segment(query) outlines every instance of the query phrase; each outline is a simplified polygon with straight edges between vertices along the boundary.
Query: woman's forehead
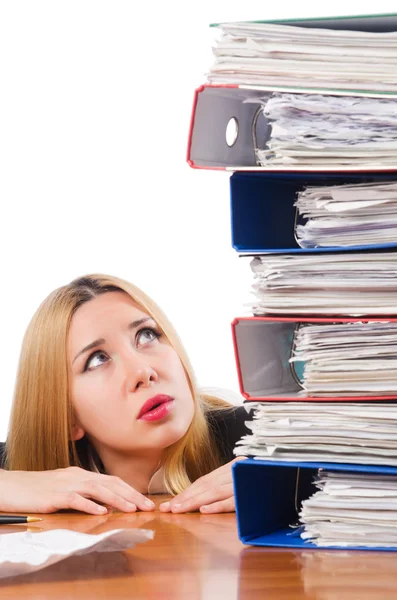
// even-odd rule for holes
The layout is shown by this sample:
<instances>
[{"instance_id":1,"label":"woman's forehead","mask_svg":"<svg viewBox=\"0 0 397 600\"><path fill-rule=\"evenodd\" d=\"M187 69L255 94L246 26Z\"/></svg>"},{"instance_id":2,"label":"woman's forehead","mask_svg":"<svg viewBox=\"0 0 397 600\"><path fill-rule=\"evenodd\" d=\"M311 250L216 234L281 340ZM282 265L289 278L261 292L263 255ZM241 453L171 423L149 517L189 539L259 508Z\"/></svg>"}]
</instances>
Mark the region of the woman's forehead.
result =
<instances>
[{"instance_id":1,"label":"woman's forehead","mask_svg":"<svg viewBox=\"0 0 397 600\"><path fill-rule=\"evenodd\" d=\"M74 330L80 330L87 327L96 327L101 325L112 324L128 325L136 320L151 317L151 315L141 307L127 294L123 292L112 291L104 293L81 305L76 311L72 318L70 332L72 335Z\"/></svg>"}]
</instances>

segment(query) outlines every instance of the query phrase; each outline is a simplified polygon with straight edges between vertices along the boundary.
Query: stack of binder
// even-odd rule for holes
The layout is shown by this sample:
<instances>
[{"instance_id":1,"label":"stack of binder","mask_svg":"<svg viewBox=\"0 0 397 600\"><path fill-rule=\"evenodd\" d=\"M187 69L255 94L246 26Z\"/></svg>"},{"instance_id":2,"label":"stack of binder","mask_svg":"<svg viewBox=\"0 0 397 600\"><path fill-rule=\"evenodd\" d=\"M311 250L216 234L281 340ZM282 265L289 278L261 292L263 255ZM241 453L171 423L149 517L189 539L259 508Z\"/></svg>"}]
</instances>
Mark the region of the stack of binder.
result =
<instances>
[{"instance_id":1,"label":"stack of binder","mask_svg":"<svg viewBox=\"0 0 397 600\"><path fill-rule=\"evenodd\" d=\"M397 15L373 16L247 24L221 24L222 35L207 82L195 91L187 157L191 167L232 171L230 180L232 245L241 257L250 257L254 280L251 315L234 319L232 330L240 389L248 410L254 410L253 433L239 443L235 452L253 457L236 463L233 469L239 537L246 544L264 546L396 550L397 544L397 379L394 374L397 361L397 210L397 70ZM364 64L370 46L373 58L384 56L381 68L376 61L357 71L357 64ZM305 60L295 79L292 74L297 55ZM332 74L327 82L321 74ZM235 135L226 137L232 126Z\"/></svg>"}]
</instances>

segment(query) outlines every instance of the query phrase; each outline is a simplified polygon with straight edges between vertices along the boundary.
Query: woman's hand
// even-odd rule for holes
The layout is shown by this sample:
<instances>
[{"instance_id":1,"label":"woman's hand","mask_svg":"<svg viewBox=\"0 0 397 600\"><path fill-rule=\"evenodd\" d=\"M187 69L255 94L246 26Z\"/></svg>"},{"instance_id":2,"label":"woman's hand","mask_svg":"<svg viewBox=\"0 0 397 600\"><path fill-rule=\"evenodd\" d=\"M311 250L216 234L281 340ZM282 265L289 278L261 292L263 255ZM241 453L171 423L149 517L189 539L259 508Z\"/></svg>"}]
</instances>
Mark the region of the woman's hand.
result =
<instances>
[{"instance_id":1,"label":"woman's hand","mask_svg":"<svg viewBox=\"0 0 397 600\"><path fill-rule=\"evenodd\" d=\"M70 467L49 471L33 472L0 470L0 511L12 512L50 513L62 509L72 509L92 514L103 514L107 512L105 504L124 512L134 512L138 509L146 511L154 510L154 503L138 492L121 479L117 477L87 471L78 467Z\"/></svg>"},{"instance_id":2,"label":"woman's hand","mask_svg":"<svg viewBox=\"0 0 397 600\"><path fill-rule=\"evenodd\" d=\"M234 494L232 476L232 465L237 461L245 457L239 457L206 475L199 478L186 489L171 500L167 502L160 504L160 511L164 512L181 513L189 512L199 510L203 513L207 514L211 513L234 512L235 508Z\"/></svg>"}]
</instances>

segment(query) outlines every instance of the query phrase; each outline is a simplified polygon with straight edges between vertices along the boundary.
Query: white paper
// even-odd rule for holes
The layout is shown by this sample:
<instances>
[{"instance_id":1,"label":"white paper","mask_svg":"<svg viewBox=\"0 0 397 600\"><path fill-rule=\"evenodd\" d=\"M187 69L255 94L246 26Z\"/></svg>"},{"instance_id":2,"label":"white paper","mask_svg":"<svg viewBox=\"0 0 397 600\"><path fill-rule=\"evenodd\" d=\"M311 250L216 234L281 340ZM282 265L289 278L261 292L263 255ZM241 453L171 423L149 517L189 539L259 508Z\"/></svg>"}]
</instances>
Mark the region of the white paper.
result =
<instances>
[{"instance_id":1,"label":"white paper","mask_svg":"<svg viewBox=\"0 0 397 600\"><path fill-rule=\"evenodd\" d=\"M247 427L251 432L238 441L234 451L235 455L252 456L256 458L270 458L275 461L327 462L397 466L397 404L376 402L355 403L349 402L328 403L308 402L269 403L265 402L249 403L249 408L254 411L254 418L246 423Z\"/></svg>"},{"instance_id":2,"label":"white paper","mask_svg":"<svg viewBox=\"0 0 397 600\"><path fill-rule=\"evenodd\" d=\"M296 240L302 248L324 247L339 247L374 244L388 244L395 243L397 239L397 184L393 182L381 182L377 183L353 184L330 186L309 186L298 192L295 204L298 215L298 220L296 228Z\"/></svg>"},{"instance_id":3,"label":"white paper","mask_svg":"<svg viewBox=\"0 0 397 600\"><path fill-rule=\"evenodd\" d=\"M69 530L58 529L37 533L26 532L6 534L0 534L0 578L33 572L58 562L72 555L80 555L92 552L108 552L125 550L133 547L137 544L153 539L155 531L143 529L118 529L95 535L76 532Z\"/></svg>"},{"instance_id":4,"label":"white paper","mask_svg":"<svg viewBox=\"0 0 397 600\"><path fill-rule=\"evenodd\" d=\"M348 253L329 253L321 255L321 269L318 268L320 258L317 254L285 255L264 255L256 257L250 262L254 277L252 292L255 298L250 304L254 314L305 314L346 315L357 316L373 314L382 315L397 315L396 295L397 291L397 253L389 252L365 253L350 252Z\"/></svg>"},{"instance_id":5,"label":"white paper","mask_svg":"<svg viewBox=\"0 0 397 600\"><path fill-rule=\"evenodd\" d=\"M360 168L371 165L375 162L386 167L394 164L397 145L397 111L395 99L386 98L362 98L355 96L338 96L315 94L298 94L280 92L261 98L250 98L249 101L262 104L264 115L271 125L270 139L258 140L257 157L261 166L271 168L292 165L296 167L324 166L326 168L349 165Z\"/></svg>"},{"instance_id":6,"label":"white paper","mask_svg":"<svg viewBox=\"0 0 397 600\"><path fill-rule=\"evenodd\" d=\"M304 324L295 332L293 355L290 359L291 364L299 362L303 363L301 378L301 385L310 396L320 396L324 393L334 392L338 396L347 395L351 392L358 393L372 393L382 395L397 395L397 322L385 322L370 321L363 322L320 324Z\"/></svg>"},{"instance_id":7,"label":"white paper","mask_svg":"<svg viewBox=\"0 0 397 600\"><path fill-rule=\"evenodd\" d=\"M346 21L346 30L306 28L289 24L259 23L223 23L219 25L219 34L214 43L214 61L207 75L208 81L212 83L274 85L307 88L334 88L340 90L349 90L397 91L397 32L365 32L348 30L350 22Z\"/></svg>"},{"instance_id":8,"label":"white paper","mask_svg":"<svg viewBox=\"0 0 397 600\"><path fill-rule=\"evenodd\" d=\"M384 475L362 472L353 474L320 469L314 485L319 489L308 499L303 500L299 516L304 528L301 537L321 547L334 546L395 547L397 546L397 475Z\"/></svg>"}]
</instances>

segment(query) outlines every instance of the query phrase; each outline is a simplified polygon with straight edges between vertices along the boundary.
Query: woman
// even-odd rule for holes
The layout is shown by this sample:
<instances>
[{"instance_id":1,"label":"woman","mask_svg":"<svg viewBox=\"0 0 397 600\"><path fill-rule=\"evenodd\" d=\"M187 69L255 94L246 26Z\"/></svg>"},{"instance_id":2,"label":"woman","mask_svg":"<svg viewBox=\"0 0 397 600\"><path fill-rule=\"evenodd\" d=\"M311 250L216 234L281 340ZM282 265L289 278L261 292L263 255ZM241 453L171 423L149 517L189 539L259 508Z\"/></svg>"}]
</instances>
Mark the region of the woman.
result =
<instances>
[{"instance_id":1,"label":"woman","mask_svg":"<svg viewBox=\"0 0 397 600\"><path fill-rule=\"evenodd\" d=\"M248 418L243 407L236 408L217 398L199 394L187 356L176 333L163 313L141 290L123 280L102 275L93 275L78 279L54 291L41 305L30 323L23 342L8 436L3 463L8 471L0 471L0 510L49 512L62 508L71 508L95 514L106 512L103 503L124 511L153 510L154 505L145 494L167 492L173 494L172 500L161 505L159 510L177 512L197 510L208 513L234 511L234 501L231 471L234 443L247 432L244 421Z\"/></svg>"}]
</instances>

